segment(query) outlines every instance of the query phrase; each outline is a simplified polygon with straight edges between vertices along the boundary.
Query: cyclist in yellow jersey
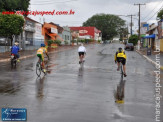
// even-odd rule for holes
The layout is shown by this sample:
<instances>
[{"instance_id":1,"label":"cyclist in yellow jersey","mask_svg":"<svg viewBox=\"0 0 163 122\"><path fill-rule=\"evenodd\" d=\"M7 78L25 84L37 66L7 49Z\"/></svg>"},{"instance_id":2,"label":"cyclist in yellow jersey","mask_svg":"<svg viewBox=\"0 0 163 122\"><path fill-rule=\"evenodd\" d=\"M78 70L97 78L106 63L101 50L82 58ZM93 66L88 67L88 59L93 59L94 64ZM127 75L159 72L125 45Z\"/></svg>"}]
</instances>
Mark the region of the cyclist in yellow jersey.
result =
<instances>
[{"instance_id":1,"label":"cyclist in yellow jersey","mask_svg":"<svg viewBox=\"0 0 163 122\"><path fill-rule=\"evenodd\" d=\"M120 68L120 61L121 61L123 65L124 77L128 76L126 74L126 64L125 66L126 62L126 58L127 58L124 50L122 50L121 46L116 53L115 56L115 64L116 62L118 67L117 70L118 72Z\"/></svg>"},{"instance_id":2,"label":"cyclist in yellow jersey","mask_svg":"<svg viewBox=\"0 0 163 122\"><path fill-rule=\"evenodd\" d=\"M46 54L49 60L49 58L48 53L46 47L45 49L45 44L41 44L41 46L37 51L37 55L42 62L43 71L46 72L45 68L44 59L44 54Z\"/></svg>"}]
</instances>

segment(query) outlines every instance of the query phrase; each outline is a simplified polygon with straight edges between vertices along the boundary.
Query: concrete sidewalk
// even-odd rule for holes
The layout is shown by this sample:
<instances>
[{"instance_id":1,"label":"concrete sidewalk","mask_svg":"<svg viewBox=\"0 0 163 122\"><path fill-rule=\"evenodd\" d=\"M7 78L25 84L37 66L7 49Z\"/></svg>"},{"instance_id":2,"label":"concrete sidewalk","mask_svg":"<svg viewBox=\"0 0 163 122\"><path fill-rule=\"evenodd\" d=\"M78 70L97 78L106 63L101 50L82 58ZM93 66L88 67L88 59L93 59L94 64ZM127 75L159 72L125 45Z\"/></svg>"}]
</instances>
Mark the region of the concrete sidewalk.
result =
<instances>
[{"instance_id":1,"label":"concrete sidewalk","mask_svg":"<svg viewBox=\"0 0 163 122\"><path fill-rule=\"evenodd\" d=\"M157 65L156 60L156 55L159 54L160 58L160 69L163 70L163 61L162 63L163 59L163 53L158 53L152 52L152 54L151 55L147 55L145 50L136 50L136 52L137 52L150 62L154 65Z\"/></svg>"},{"instance_id":2,"label":"concrete sidewalk","mask_svg":"<svg viewBox=\"0 0 163 122\"><path fill-rule=\"evenodd\" d=\"M25 50L27 51L20 51L19 53L20 57L20 61L22 59L24 59L36 56L36 51L38 50L27 50L29 51ZM77 47L75 46L59 46L59 47L52 49L48 49L48 53L50 54L51 53L59 52L71 49ZM10 61L10 57L11 53L9 52L3 52L5 53L0 53L0 62L5 62Z\"/></svg>"}]
</instances>

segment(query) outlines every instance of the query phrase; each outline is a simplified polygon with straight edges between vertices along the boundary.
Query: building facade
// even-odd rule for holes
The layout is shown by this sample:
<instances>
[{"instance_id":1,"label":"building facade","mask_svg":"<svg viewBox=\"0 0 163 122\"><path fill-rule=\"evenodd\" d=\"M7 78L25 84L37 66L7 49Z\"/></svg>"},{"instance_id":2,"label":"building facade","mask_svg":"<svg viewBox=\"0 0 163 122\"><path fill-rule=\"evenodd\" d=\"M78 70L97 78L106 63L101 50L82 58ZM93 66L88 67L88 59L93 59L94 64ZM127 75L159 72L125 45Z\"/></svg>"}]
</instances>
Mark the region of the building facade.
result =
<instances>
[{"instance_id":1,"label":"building facade","mask_svg":"<svg viewBox=\"0 0 163 122\"><path fill-rule=\"evenodd\" d=\"M74 30L77 34L78 32L79 37L82 39L88 39L89 38L97 41L98 40L102 38L100 36L102 35L100 33L102 32L95 27L70 27L71 31L74 32Z\"/></svg>"},{"instance_id":2,"label":"building facade","mask_svg":"<svg viewBox=\"0 0 163 122\"><path fill-rule=\"evenodd\" d=\"M65 44L65 41L69 44L67 45L70 45L72 39L71 32L70 28L67 26L63 26L62 38L64 41L64 43L62 40L62 44Z\"/></svg>"},{"instance_id":3,"label":"building facade","mask_svg":"<svg viewBox=\"0 0 163 122\"><path fill-rule=\"evenodd\" d=\"M158 37L160 41L160 51L163 52L163 20L160 20L158 23Z\"/></svg>"}]
</instances>

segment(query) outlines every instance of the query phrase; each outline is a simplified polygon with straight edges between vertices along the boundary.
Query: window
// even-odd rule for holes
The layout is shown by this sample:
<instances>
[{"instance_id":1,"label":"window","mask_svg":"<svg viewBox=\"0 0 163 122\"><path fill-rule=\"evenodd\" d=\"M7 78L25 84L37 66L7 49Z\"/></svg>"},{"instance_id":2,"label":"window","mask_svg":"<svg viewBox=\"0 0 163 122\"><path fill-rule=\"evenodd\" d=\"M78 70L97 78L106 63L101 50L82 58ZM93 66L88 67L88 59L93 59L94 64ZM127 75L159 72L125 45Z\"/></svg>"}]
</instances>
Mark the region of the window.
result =
<instances>
[{"instance_id":1,"label":"window","mask_svg":"<svg viewBox=\"0 0 163 122\"><path fill-rule=\"evenodd\" d=\"M66 35L65 36L65 40L67 40Z\"/></svg>"}]
</instances>

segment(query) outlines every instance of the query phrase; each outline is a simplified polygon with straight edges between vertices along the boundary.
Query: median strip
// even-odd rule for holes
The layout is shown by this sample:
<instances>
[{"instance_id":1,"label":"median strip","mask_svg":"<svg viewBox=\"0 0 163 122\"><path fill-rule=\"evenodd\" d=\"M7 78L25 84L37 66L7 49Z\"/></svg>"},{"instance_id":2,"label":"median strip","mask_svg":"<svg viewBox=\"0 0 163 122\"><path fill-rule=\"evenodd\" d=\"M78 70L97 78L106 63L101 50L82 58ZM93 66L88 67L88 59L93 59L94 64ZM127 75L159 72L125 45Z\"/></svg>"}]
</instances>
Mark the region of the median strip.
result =
<instances>
[{"instance_id":1,"label":"median strip","mask_svg":"<svg viewBox=\"0 0 163 122\"><path fill-rule=\"evenodd\" d=\"M29 55L20 57L19 59L23 59L30 58L36 56L36 54L32 54L34 55ZM63 50L49 52L49 54L54 53L60 52L71 49L73 48L69 48L67 49L61 49ZM10 61L10 58L6 58L8 59L1 59L0 62L6 62Z\"/></svg>"}]
</instances>

